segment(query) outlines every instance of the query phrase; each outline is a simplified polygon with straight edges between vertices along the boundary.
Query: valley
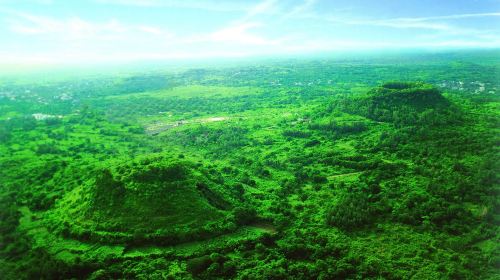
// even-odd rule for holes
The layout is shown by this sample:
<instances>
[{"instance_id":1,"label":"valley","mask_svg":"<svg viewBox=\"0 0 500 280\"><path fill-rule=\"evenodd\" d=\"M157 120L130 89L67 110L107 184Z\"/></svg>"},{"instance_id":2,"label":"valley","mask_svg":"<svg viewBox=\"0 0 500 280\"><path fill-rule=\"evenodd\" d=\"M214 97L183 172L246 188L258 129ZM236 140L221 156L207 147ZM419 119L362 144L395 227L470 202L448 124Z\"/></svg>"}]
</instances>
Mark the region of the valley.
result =
<instances>
[{"instance_id":1,"label":"valley","mask_svg":"<svg viewBox=\"0 0 500 280\"><path fill-rule=\"evenodd\" d=\"M498 50L471 52L437 53L379 58L277 60L241 65L135 72L113 76L91 75L77 79L3 79L0 86L0 274L2 279L495 279L498 274L498 198L499 85Z\"/></svg>"}]
</instances>

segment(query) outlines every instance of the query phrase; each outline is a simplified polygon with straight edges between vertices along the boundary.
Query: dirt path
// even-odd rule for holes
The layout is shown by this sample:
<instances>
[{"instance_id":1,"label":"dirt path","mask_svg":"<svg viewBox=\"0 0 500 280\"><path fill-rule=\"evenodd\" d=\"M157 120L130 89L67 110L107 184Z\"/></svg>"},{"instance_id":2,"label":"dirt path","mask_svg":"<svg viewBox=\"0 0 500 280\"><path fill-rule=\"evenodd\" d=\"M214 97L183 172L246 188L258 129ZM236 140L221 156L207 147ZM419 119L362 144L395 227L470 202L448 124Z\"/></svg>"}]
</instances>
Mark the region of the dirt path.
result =
<instances>
[{"instance_id":1,"label":"dirt path","mask_svg":"<svg viewBox=\"0 0 500 280\"><path fill-rule=\"evenodd\" d=\"M273 234L277 233L277 230L275 226L270 223L260 222L262 223L255 223L248 226L251 227L255 227L253 228L259 229L265 232Z\"/></svg>"},{"instance_id":2,"label":"dirt path","mask_svg":"<svg viewBox=\"0 0 500 280\"><path fill-rule=\"evenodd\" d=\"M344 177L349 176L355 175L363 173L364 172L350 172L352 173L348 173L336 175L329 176L328 179L332 179Z\"/></svg>"},{"instance_id":3,"label":"dirt path","mask_svg":"<svg viewBox=\"0 0 500 280\"><path fill-rule=\"evenodd\" d=\"M156 135L164 131L177 127L185 125L194 124L203 124L207 123L225 121L229 119L228 117L208 117L208 118L189 120L181 120L173 122L166 123L162 122L158 122L151 124L145 126L145 130L146 134L151 135Z\"/></svg>"}]
</instances>

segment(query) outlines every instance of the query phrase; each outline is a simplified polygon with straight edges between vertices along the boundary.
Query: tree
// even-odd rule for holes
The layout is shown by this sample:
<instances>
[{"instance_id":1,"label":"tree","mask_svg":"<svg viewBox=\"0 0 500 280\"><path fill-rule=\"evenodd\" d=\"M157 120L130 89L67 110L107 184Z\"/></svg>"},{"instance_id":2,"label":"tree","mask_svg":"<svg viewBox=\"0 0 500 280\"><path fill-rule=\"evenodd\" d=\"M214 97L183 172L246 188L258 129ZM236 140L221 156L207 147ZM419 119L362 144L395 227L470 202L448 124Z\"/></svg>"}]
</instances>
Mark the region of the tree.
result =
<instances>
[{"instance_id":1,"label":"tree","mask_svg":"<svg viewBox=\"0 0 500 280\"><path fill-rule=\"evenodd\" d=\"M343 195L338 202L331 207L327 213L327 217L326 219L328 224L346 230L352 230L366 225L373 220L371 207L374 206L369 204L369 198L366 193L358 192L348 193Z\"/></svg>"}]
</instances>

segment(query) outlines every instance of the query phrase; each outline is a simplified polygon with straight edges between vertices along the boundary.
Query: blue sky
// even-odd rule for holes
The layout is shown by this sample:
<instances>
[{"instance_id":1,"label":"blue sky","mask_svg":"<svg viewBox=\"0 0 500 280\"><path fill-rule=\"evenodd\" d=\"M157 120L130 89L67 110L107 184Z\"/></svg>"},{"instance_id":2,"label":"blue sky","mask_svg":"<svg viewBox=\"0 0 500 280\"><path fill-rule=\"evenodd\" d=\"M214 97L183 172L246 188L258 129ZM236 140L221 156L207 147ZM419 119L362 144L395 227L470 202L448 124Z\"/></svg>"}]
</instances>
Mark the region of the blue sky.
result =
<instances>
[{"instance_id":1,"label":"blue sky","mask_svg":"<svg viewBox=\"0 0 500 280\"><path fill-rule=\"evenodd\" d=\"M428 48L435 49L458 48L500 48L500 0L258 0L254 1L228 0L71 0L0 0L0 62L5 63L24 64L41 63L71 63L171 59L184 59L311 54L341 51L364 50Z\"/></svg>"}]
</instances>

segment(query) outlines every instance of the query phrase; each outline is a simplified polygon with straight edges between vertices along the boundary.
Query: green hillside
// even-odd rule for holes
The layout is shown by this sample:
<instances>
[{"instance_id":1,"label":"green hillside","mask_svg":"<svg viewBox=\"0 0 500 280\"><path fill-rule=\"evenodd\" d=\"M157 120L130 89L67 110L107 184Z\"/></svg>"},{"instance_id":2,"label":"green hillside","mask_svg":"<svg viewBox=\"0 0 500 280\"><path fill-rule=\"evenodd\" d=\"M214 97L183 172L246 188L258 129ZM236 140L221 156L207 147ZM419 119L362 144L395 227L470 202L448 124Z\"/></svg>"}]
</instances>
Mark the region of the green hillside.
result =
<instances>
[{"instance_id":1,"label":"green hillside","mask_svg":"<svg viewBox=\"0 0 500 280\"><path fill-rule=\"evenodd\" d=\"M152 242L163 244L171 244L196 239L205 238L235 229L234 221L228 218L228 211L232 209L231 196L227 200L220 191L227 191L228 187L213 181L208 173L200 165L184 159L180 159L167 155L151 155L121 162L113 160L104 163L93 171L91 176L82 180L82 184L63 196L48 215L48 220L65 235L85 240L113 243L126 242L138 244Z\"/></svg>"}]
</instances>

